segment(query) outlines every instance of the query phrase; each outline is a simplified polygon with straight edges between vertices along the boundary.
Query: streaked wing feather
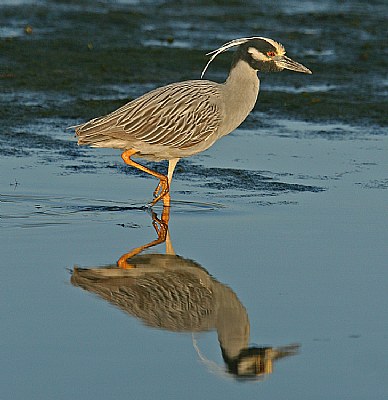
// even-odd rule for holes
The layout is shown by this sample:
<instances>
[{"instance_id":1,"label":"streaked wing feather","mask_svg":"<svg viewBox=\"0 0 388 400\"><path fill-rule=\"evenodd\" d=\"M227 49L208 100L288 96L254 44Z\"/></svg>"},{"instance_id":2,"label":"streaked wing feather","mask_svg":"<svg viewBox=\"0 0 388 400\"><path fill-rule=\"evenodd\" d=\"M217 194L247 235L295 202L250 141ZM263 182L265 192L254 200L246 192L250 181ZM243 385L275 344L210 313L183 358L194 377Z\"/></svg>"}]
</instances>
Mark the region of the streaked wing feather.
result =
<instances>
[{"instance_id":1,"label":"streaked wing feather","mask_svg":"<svg viewBox=\"0 0 388 400\"><path fill-rule=\"evenodd\" d=\"M129 143L134 142L144 142L150 144L169 146L184 149L205 141L215 133L221 122L221 111L219 105L220 94L217 84L207 81L188 81L170 85L152 91L118 109L105 117L94 119L75 129L81 143L89 144L94 141L105 141L107 137L121 140Z\"/></svg>"}]
</instances>

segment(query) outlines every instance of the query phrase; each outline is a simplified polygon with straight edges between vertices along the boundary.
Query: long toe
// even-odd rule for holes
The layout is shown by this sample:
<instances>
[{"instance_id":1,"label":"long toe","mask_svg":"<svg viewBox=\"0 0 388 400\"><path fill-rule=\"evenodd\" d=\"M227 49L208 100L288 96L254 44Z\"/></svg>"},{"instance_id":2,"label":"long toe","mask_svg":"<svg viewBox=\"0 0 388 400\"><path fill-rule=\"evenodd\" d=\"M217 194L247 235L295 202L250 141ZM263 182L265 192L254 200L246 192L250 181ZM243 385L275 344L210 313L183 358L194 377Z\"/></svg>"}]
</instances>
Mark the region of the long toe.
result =
<instances>
[{"instance_id":1,"label":"long toe","mask_svg":"<svg viewBox=\"0 0 388 400\"><path fill-rule=\"evenodd\" d=\"M154 197L156 193L156 196L152 202L151 203L151 207L155 205L158 201L162 199L163 199L167 194L169 198L169 187L167 179L165 180L163 180L161 179L154 193ZM169 200L168 203L169 205Z\"/></svg>"},{"instance_id":2,"label":"long toe","mask_svg":"<svg viewBox=\"0 0 388 400\"><path fill-rule=\"evenodd\" d=\"M160 180L156 188L153 193L153 197L156 198L157 198L162 187L162 184Z\"/></svg>"}]
</instances>

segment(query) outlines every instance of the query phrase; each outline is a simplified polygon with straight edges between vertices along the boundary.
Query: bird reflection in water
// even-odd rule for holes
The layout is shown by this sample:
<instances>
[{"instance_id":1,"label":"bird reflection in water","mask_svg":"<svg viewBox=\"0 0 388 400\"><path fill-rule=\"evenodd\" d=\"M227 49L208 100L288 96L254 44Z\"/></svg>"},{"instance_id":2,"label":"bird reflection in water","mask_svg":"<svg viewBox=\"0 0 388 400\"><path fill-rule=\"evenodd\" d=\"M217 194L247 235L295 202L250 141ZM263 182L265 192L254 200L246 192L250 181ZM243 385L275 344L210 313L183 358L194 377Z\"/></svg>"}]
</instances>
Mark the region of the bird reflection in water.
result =
<instances>
[{"instance_id":1,"label":"bird reflection in water","mask_svg":"<svg viewBox=\"0 0 388 400\"><path fill-rule=\"evenodd\" d=\"M261 379L272 372L274 361L297 353L299 345L290 345L278 348L249 346L250 326L246 310L232 290L212 277L203 267L196 262L176 255L173 249L168 231L169 211L170 207L164 207L160 220L153 211L153 225L158 235L157 239L145 245L138 247L122 256L116 265L90 269L74 268L71 279L73 285L94 293L151 327L177 332L188 332L195 333L216 330L226 368L227 375L242 379ZM166 241L166 254L140 254L143 250ZM221 369L202 355L193 336L193 344L200 358L213 369Z\"/></svg>"}]
</instances>

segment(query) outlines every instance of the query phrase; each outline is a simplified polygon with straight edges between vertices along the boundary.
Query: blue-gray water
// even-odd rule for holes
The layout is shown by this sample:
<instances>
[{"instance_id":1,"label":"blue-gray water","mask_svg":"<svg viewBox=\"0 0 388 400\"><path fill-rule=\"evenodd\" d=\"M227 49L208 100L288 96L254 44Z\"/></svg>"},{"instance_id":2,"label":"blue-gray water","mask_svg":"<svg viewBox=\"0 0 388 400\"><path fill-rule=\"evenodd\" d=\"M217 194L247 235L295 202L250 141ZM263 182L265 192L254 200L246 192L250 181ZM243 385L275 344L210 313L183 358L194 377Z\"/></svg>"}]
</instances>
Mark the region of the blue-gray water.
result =
<instances>
[{"instance_id":1,"label":"blue-gray water","mask_svg":"<svg viewBox=\"0 0 388 400\"><path fill-rule=\"evenodd\" d=\"M385 1L359 1L233 2L227 5L216 2L121 1L41 2L6 0L0 4L0 245L2 278L0 282L0 399L208 398L335 399L386 399L388 394L388 294L388 211L387 56L385 45ZM179 163L173 181L169 231L177 258L152 255L166 253L164 244L145 251L146 258L135 258L136 268L121 273L115 266L122 255L157 238L150 211L144 208L157 182L124 166L117 151L79 148L66 127L110 111L151 88L174 81L198 77L206 61L205 53L233 38L252 35L267 36L284 43L288 55L314 70L311 77L288 72L263 76L258 104L243 126L204 153ZM256 379L239 380L222 356L221 342L227 355L244 346L256 353ZM224 80L231 57L228 53L212 64L207 78ZM284 347L292 353L278 360L271 358ZM189 293L189 304L178 301L179 293ZM154 300L162 293L168 299L160 306ZM240 373L253 360L239 363ZM160 219L161 205L154 208Z\"/></svg>"}]
</instances>

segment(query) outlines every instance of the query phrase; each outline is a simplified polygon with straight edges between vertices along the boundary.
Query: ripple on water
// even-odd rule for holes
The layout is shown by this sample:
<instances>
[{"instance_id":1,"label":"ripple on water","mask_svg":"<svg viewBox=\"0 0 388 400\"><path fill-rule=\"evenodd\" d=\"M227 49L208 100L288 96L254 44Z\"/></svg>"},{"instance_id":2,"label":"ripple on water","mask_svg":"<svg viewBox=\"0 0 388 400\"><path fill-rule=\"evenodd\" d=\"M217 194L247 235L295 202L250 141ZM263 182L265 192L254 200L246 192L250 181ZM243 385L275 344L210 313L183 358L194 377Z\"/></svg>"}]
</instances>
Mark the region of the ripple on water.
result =
<instances>
[{"instance_id":1,"label":"ripple on water","mask_svg":"<svg viewBox=\"0 0 388 400\"><path fill-rule=\"evenodd\" d=\"M116 219L122 226L122 217L123 213L134 212L142 212L152 210L149 206L131 200L124 202L101 199L93 199L78 197L20 195L12 194L0 194L0 202L1 206L0 219L0 228L21 228L44 227L82 222L84 220L99 222L115 222ZM174 212L181 213L194 213L213 212L224 208L222 204L201 202L172 200L172 205ZM125 226L137 227L138 225L134 223L126 223Z\"/></svg>"}]
</instances>

